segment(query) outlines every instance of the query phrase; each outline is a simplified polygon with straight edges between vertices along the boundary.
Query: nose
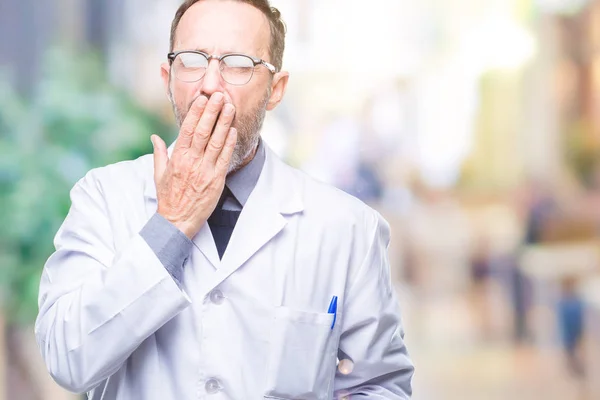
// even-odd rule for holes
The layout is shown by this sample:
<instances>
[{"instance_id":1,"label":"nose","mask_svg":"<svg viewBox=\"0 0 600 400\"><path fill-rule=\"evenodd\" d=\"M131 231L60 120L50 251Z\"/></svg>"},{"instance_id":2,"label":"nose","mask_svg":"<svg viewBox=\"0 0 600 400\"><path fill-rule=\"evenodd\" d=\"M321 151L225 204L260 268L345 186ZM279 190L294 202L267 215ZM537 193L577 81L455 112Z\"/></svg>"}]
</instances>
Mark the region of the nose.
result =
<instances>
[{"instance_id":1,"label":"nose","mask_svg":"<svg viewBox=\"0 0 600 400\"><path fill-rule=\"evenodd\" d=\"M223 91L223 80L220 71L220 65L219 60L211 59L207 68L204 76L201 83L201 92L209 97L214 93Z\"/></svg>"}]
</instances>

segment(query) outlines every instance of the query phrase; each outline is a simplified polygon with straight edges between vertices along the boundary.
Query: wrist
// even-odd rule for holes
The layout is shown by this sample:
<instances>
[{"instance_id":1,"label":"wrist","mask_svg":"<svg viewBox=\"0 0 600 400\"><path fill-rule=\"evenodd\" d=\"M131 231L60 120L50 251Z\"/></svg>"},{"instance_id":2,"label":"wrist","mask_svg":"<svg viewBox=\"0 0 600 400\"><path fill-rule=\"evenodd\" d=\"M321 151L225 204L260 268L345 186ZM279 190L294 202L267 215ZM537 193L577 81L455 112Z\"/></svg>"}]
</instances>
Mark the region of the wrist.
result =
<instances>
[{"instance_id":1,"label":"wrist","mask_svg":"<svg viewBox=\"0 0 600 400\"><path fill-rule=\"evenodd\" d=\"M163 217L167 221L188 237L191 241L197 232L192 225L188 221L183 221L178 218L173 217L161 211L156 212Z\"/></svg>"},{"instance_id":2,"label":"wrist","mask_svg":"<svg viewBox=\"0 0 600 400\"><path fill-rule=\"evenodd\" d=\"M189 223L174 221L176 222L171 222L172 224L184 234L191 240L193 239L197 232L198 231L188 224Z\"/></svg>"}]
</instances>

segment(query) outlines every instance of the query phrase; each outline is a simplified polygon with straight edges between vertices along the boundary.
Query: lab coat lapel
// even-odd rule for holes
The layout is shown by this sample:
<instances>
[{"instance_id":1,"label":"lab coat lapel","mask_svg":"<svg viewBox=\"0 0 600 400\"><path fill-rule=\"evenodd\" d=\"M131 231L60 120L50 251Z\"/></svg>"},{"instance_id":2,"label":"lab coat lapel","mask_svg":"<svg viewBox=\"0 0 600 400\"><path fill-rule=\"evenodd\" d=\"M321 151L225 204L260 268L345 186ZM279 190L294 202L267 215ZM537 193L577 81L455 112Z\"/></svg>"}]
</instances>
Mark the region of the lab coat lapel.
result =
<instances>
[{"instance_id":1,"label":"lab coat lapel","mask_svg":"<svg viewBox=\"0 0 600 400\"><path fill-rule=\"evenodd\" d=\"M282 162L265 144L266 152L265 164L256 186L244 206L223 257L216 286L243 265L257 252L266 245L284 228L287 223L286 216L303 211L303 206L297 186L293 184L294 178L289 167Z\"/></svg>"},{"instance_id":2,"label":"lab coat lapel","mask_svg":"<svg viewBox=\"0 0 600 400\"><path fill-rule=\"evenodd\" d=\"M282 162L264 142L266 154L265 164L256 186L243 208L222 260L219 259L213 235L207 222L193 239L194 244L214 268L218 268L217 279L213 287L220 283L239 268L272 239L284 228L287 222L286 217L302 211L303 206L298 186L295 184L296 178L289 166ZM149 175L146 182L145 191L145 198L148 217L152 216L157 209L156 190L153 178L153 158L149 157ZM169 148L169 157L172 153L174 143Z\"/></svg>"},{"instance_id":3,"label":"lab coat lapel","mask_svg":"<svg viewBox=\"0 0 600 400\"><path fill-rule=\"evenodd\" d=\"M215 268L219 268L220 264L220 260L212 232L207 221L201 228L200 230L193 239L193 242L195 246L205 257L212 265Z\"/></svg>"}]
</instances>

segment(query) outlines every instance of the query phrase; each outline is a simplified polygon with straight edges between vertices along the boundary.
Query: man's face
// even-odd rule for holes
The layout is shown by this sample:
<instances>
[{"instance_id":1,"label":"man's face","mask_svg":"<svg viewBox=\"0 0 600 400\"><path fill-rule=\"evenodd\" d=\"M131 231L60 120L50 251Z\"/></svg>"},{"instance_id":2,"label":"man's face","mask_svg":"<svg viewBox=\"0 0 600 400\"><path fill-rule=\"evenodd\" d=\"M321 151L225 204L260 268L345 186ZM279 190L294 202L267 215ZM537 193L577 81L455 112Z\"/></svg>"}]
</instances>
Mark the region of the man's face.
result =
<instances>
[{"instance_id":1,"label":"man's face","mask_svg":"<svg viewBox=\"0 0 600 400\"><path fill-rule=\"evenodd\" d=\"M217 92L224 93L225 103L231 103L237 108L233 126L238 130L238 140L231 162L230 171L238 169L251 154L256 147L266 110L272 110L282 98L287 82L287 73L272 74L265 66L257 66L251 79L247 84L240 86L232 85L224 81L219 71L218 61L212 59L203 78L193 83L184 82L171 75L169 63L162 64L162 76L179 125L183 122L193 101L201 95L208 97ZM208 54L219 55L230 53L240 53L270 62L269 50L270 38L270 29L268 20L261 11L247 4L234 1L203 0L195 4L186 11L181 20L177 29L173 51L190 50L199 50Z\"/></svg>"}]
</instances>

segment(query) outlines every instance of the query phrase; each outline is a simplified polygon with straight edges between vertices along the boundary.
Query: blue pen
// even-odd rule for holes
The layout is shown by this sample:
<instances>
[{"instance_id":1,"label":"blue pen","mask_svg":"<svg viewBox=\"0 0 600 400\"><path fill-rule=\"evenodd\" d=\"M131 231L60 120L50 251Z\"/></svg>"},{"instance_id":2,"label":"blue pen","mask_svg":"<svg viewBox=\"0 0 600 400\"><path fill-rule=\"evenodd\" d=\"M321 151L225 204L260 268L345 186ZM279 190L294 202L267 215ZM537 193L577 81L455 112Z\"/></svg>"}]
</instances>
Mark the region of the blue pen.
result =
<instances>
[{"instance_id":1,"label":"blue pen","mask_svg":"<svg viewBox=\"0 0 600 400\"><path fill-rule=\"evenodd\" d=\"M337 296L333 296L329 306L328 313L333 314L333 319L331 327L331 329L333 329L336 321L337 311Z\"/></svg>"}]
</instances>

